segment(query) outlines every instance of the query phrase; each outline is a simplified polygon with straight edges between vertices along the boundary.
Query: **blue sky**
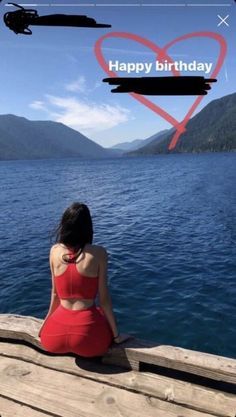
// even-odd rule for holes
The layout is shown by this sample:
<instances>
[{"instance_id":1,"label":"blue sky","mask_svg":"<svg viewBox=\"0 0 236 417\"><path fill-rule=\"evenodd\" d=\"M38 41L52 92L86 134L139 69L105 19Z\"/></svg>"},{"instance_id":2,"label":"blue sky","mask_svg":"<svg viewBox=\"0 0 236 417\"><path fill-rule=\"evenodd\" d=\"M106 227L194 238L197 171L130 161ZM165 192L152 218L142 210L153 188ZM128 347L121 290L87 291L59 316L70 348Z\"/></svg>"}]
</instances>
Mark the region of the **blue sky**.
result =
<instances>
[{"instance_id":1,"label":"blue sky","mask_svg":"<svg viewBox=\"0 0 236 417\"><path fill-rule=\"evenodd\" d=\"M97 61L94 52L94 46L98 38L109 32L127 32L144 37L161 46L182 35L197 31L208 31L220 33L227 41L228 52L217 82L201 103L195 114L210 101L236 91L235 75L236 71L236 4L231 0L189 1L189 6L169 6L173 3L179 4L187 2L179 0L173 1L148 0L110 1L110 4L123 3L127 6L110 6L106 0L99 1L96 6L59 6L65 2L58 0L54 2L39 1L35 7L41 15L54 13L85 14L96 19L100 23L112 23L112 29L32 27L33 36L17 35L6 27L2 20L3 14L16 8L7 6L5 1L0 3L1 20L0 29L1 75L0 115L10 113L26 117L31 120L52 120L61 122L79 131L104 147L108 147L120 142L149 137L161 130L172 126L159 116L127 94L115 94L110 92L111 87L101 80L107 76ZM107 39L103 45L103 53L107 61L132 62L155 62L156 57L149 49L133 41L121 39ZM189 40L175 45L169 51L170 56L177 61L215 62L220 47L214 41L202 38ZM195 97L171 97L148 97L168 111L177 119L181 121ZM219 16L223 18L229 15L227 19L228 26L223 23L219 26L220 20ZM207 75L203 73L186 72L182 75ZM143 72L129 76L146 76ZM73 4L81 5L82 1L74 0ZM170 5L165 7L154 5L159 3ZM119 72L118 76L128 76L128 74ZM212 6L217 3L225 4L225 6ZM171 73L157 73L161 75L171 75ZM24 5L33 3L25 0ZM85 4L95 4L88 0ZM144 6L135 6L138 2ZM158 75L152 71L151 76ZM52 6L43 6L50 3Z\"/></svg>"}]
</instances>

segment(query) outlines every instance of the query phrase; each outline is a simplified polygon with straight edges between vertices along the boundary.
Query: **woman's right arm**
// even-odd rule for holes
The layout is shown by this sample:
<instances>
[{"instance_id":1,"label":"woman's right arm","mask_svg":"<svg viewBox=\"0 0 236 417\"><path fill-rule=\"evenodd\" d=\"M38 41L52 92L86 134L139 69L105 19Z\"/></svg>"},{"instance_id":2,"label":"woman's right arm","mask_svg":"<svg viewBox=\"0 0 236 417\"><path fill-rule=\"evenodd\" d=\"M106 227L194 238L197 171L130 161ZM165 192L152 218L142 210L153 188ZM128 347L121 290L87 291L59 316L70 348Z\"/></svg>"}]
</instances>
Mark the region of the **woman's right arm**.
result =
<instances>
[{"instance_id":1,"label":"woman's right arm","mask_svg":"<svg viewBox=\"0 0 236 417\"><path fill-rule=\"evenodd\" d=\"M98 272L99 280L99 286L98 290L99 300L99 304L104 312L107 319L109 323L113 333L114 338L115 337L119 334L115 318L112 307L112 302L107 283L107 260L108 258L106 250L103 248L101 248L101 253L99 265L99 274Z\"/></svg>"}]
</instances>

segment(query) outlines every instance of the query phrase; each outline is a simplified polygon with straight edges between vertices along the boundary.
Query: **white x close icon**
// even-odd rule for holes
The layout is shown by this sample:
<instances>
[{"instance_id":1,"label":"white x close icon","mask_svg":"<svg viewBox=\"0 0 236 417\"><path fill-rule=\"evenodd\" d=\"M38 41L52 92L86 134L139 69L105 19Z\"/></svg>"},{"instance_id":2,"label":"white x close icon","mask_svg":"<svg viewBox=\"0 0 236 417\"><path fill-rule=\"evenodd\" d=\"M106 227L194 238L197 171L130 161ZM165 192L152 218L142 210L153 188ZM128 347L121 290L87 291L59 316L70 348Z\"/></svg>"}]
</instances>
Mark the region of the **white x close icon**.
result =
<instances>
[{"instance_id":1,"label":"white x close icon","mask_svg":"<svg viewBox=\"0 0 236 417\"><path fill-rule=\"evenodd\" d=\"M223 18L222 16L218 15L217 15L220 20L220 21L217 26L219 27L220 26L224 23L225 25L229 27L229 25L227 21L226 21L229 17L229 15L228 15Z\"/></svg>"}]
</instances>

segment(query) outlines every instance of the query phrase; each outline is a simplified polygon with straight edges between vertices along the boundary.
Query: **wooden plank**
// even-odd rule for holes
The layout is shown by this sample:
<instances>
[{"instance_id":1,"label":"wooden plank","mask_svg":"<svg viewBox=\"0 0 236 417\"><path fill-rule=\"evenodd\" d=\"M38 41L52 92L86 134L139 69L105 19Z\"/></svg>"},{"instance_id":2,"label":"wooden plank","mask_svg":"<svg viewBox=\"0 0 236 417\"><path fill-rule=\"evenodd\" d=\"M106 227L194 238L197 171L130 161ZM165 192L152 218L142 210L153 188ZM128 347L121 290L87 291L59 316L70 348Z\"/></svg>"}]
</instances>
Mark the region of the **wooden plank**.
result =
<instances>
[{"instance_id":1,"label":"wooden plank","mask_svg":"<svg viewBox=\"0 0 236 417\"><path fill-rule=\"evenodd\" d=\"M43 349L40 342L38 335L39 330L42 324L43 320L34 317L10 314L0 314L0 338L11 338L19 340L23 340L28 342L35 346Z\"/></svg>"},{"instance_id":2,"label":"wooden plank","mask_svg":"<svg viewBox=\"0 0 236 417\"><path fill-rule=\"evenodd\" d=\"M17 345L10 343L0 343L0 361L2 356L19 359L52 369L58 370L112 386L124 388L131 391L148 395L167 401L194 409L202 412L215 414L223 417L235 417L236 413L236 396L185 382L162 376L139 372L130 371L126 371L94 362L67 356L50 356L36 351L32 348L22 345Z\"/></svg>"},{"instance_id":3,"label":"wooden plank","mask_svg":"<svg viewBox=\"0 0 236 417\"><path fill-rule=\"evenodd\" d=\"M136 370L140 370L140 363L146 363L177 370L215 380L236 384L236 360L229 358L201 352L186 349L178 347L164 345L145 347L145 342L134 339L126 342L124 347L120 346L115 346L104 356L103 361L104 363L122 366L128 369L132 368Z\"/></svg>"},{"instance_id":4,"label":"wooden plank","mask_svg":"<svg viewBox=\"0 0 236 417\"><path fill-rule=\"evenodd\" d=\"M152 343L136 339L133 339L123 344L113 347L104 357L104 363L118 365L129 369L131 368L138 369L141 362L152 364L168 368L182 371L212 379L236 384L236 360L215 355L190 350L178 347L162 345L158 346ZM37 336L38 331L41 324L42 320L36 318L17 315L12 315L0 314L0 337L5 338L14 338L27 341L32 344L43 349Z\"/></svg>"},{"instance_id":5,"label":"wooden plank","mask_svg":"<svg viewBox=\"0 0 236 417\"><path fill-rule=\"evenodd\" d=\"M3 417L48 417L51 415L50 414L38 411L34 408L29 407L10 400L0 396L0 416Z\"/></svg>"},{"instance_id":6,"label":"wooden plank","mask_svg":"<svg viewBox=\"0 0 236 417\"><path fill-rule=\"evenodd\" d=\"M213 417L213 415L202 413L166 402L160 400L152 397L134 393L114 387L109 386L66 373L44 368L35 364L23 362L12 358L2 357L0 362L1 384L1 395L6 398L14 400L26 405L35 407L38 411L50 413L56 416L69 417L128 417L140 417L140 413L144 417Z\"/></svg>"}]
</instances>

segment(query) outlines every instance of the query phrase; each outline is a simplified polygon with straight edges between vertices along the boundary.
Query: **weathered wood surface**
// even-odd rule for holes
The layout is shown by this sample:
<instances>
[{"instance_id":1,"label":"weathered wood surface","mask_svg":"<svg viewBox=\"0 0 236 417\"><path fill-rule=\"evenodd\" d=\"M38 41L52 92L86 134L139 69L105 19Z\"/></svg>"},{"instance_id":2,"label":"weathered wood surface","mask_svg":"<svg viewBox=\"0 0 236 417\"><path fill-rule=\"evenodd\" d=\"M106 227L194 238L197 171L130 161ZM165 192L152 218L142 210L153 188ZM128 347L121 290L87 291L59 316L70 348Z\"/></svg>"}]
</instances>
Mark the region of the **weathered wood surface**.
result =
<instances>
[{"instance_id":1,"label":"weathered wood surface","mask_svg":"<svg viewBox=\"0 0 236 417\"><path fill-rule=\"evenodd\" d=\"M0 362L2 357L17 359L28 363L32 363L46 368L55 370L81 377L111 386L151 396L158 399L180 405L187 406L191 409L218 415L234 417L236 413L236 396L182 381L154 374L125 370L112 366L108 366L77 358L65 356L49 356L39 353L32 347L10 343L0 343Z\"/></svg>"},{"instance_id":2,"label":"weathered wood surface","mask_svg":"<svg viewBox=\"0 0 236 417\"><path fill-rule=\"evenodd\" d=\"M5 315L0 315L0 416L8 417L5 411L7 402L11 402L11 416L39 417L43 415L68 416L87 416L92 417L109 416L165 417L210 417L214 416L227 417L236 417L236 395L188 382L146 372L137 372L93 362L76 357L69 356L49 355L43 351L35 350L34 346L41 347L37 334L42 321L32 317ZM16 344L10 339L28 341L33 347ZM142 354L148 355L148 347L138 347ZM123 350L133 351L137 348L129 347L125 342ZM226 358L219 358L231 362L234 367L236 361ZM139 346L143 342L134 340ZM160 346L163 350L166 346ZM117 351L117 347L111 350Z\"/></svg>"},{"instance_id":3,"label":"weathered wood surface","mask_svg":"<svg viewBox=\"0 0 236 417\"><path fill-rule=\"evenodd\" d=\"M140 364L143 363L155 365L185 372L211 379L236 384L236 360L211 354L190 350L183 348L165 345L154 346L148 342L137 340L133 341L132 339L126 342L124 347L119 345L114 347L104 358L104 363L111 364L115 364L129 368L130 367L136 370L140 370Z\"/></svg>"},{"instance_id":4,"label":"weathered wood surface","mask_svg":"<svg viewBox=\"0 0 236 417\"><path fill-rule=\"evenodd\" d=\"M236 408L236 397L233 395L181 381L153 374L130 371L123 371L111 366L93 363L82 359L78 360L72 357L60 356L49 356L42 354L27 346L12 344L14 343L0 343L0 362L2 357L20 359L24 361L73 375L77 375L87 379L135 392L147 395L177 404L190 407L194 410L211 413L217 415L234 417Z\"/></svg>"},{"instance_id":5,"label":"weathered wood surface","mask_svg":"<svg viewBox=\"0 0 236 417\"><path fill-rule=\"evenodd\" d=\"M37 347L42 348L38 335L39 330L42 324L43 320L34 317L10 314L0 314L0 337L5 338L14 338L14 339L27 341Z\"/></svg>"},{"instance_id":6,"label":"weathered wood surface","mask_svg":"<svg viewBox=\"0 0 236 417\"><path fill-rule=\"evenodd\" d=\"M140 412L143 417L212 417L212 415L199 412L152 397L133 392L120 388L97 382L63 372L50 369L17 359L9 358L1 358L0 364L1 384L1 395L6 398L45 413L50 413L55 416L72 417L78 416L85 417L112 417L110 416L119 417L140 417Z\"/></svg>"},{"instance_id":7,"label":"weathered wood surface","mask_svg":"<svg viewBox=\"0 0 236 417\"><path fill-rule=\"evenodd\" d=\"M26 406L0 396L0 416L3 417L45 417L49 416L48 412L47 414L38 411L31 407Z\"/></svg>"},{"instance_id":8,"label":"weathered wood surface","mask_svg":"<svg viewBox=\"0 0 236 417\"><path fill-rule=\"evenodd\" d=\"M236 384L236 360L215 355L190 350L178 347L163 345L157 346L152 343L136 339L132 339L123 344L113 347L109 353L104 356L104 363L112 364L128 368L139 369L139 364L142 362L182 371L220 381ZM13 338L27 341L35 346L42 348L40 341L37 335L43 320L32 317L28 317L17 315L0 314L0 337Z\"/></svg>"}]
</instances>

